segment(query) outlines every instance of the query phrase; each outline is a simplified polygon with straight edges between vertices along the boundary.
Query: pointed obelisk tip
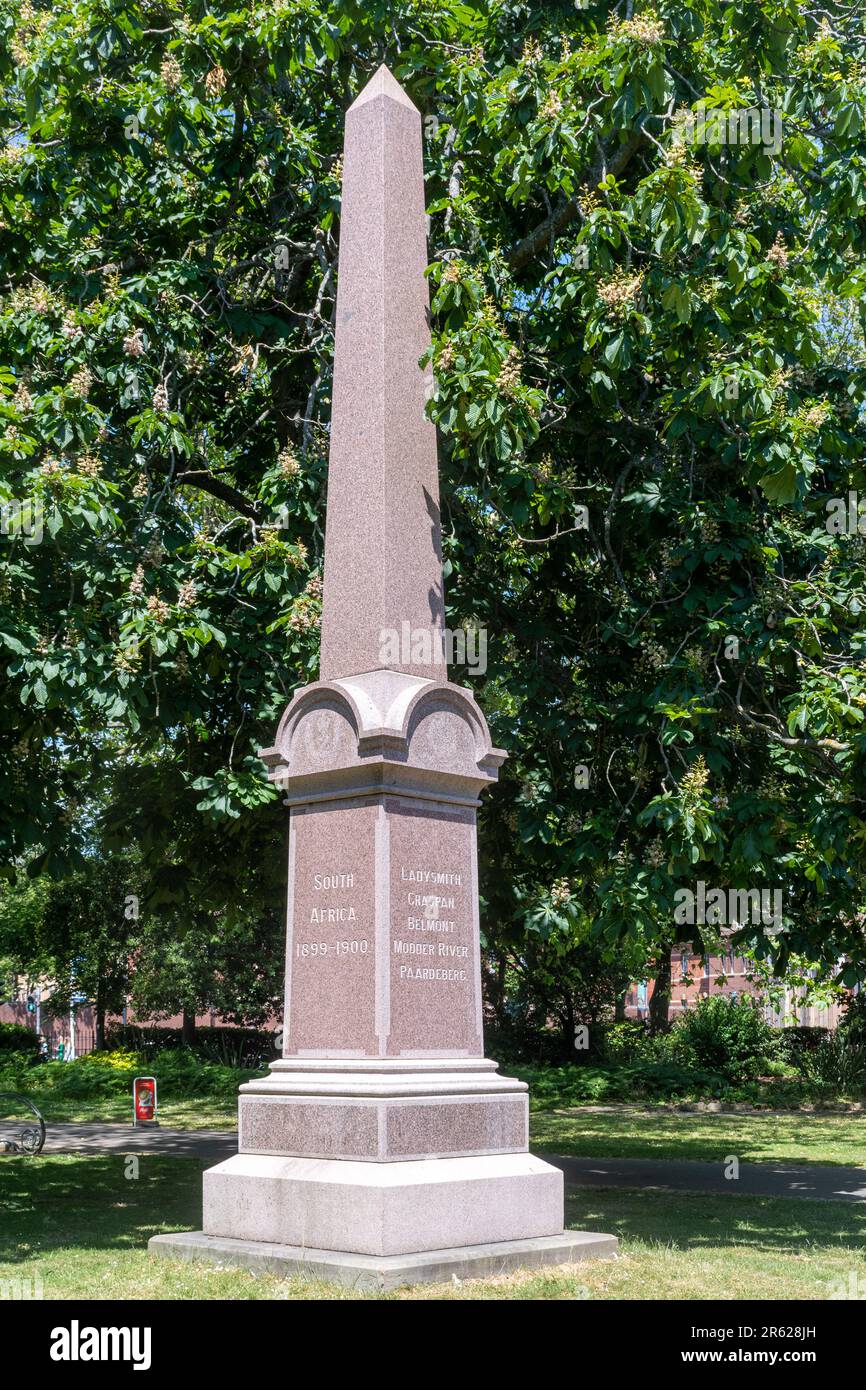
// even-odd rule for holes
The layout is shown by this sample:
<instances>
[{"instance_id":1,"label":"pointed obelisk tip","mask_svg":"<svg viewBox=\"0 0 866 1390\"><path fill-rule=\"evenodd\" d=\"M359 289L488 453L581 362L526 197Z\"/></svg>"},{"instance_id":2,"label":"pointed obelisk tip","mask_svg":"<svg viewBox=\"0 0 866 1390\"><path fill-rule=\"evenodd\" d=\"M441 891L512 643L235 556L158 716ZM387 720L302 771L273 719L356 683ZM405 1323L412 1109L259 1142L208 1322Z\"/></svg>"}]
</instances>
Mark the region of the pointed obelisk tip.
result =
<instances>
[{"instance_id":1,"label":"pointed obelisk tip","mask_svg":"<svg viewBox=\"0 0 866 1390\"><path fill-rule=\"evenodd\" d=\"M351 111L375 99L386 97L415 111L417 110L414 104L387 66L383 63L362 90L349 109Z\"/></svg>"}]
</instances>

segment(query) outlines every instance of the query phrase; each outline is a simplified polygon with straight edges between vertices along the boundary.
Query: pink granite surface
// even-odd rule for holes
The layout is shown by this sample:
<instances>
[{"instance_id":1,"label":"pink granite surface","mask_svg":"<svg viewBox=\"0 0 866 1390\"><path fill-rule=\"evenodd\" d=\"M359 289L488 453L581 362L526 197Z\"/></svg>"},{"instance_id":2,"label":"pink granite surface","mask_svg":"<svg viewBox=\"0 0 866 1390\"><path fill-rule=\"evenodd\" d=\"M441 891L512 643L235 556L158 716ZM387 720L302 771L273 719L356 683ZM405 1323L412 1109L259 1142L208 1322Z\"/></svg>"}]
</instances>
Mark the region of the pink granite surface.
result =
<instances>
[{"instance_id":1,"label":"pink granite surface","mask_svg":"<svg viewBox=\"0 0 866 1390\"><path fill-rule=\"evenodd\" d=\"M341 1160L292 1158L239 1154L204 1173L203 1230L209 1235L380 1255L397 1254L561 1234L562 1229L563 1174L530 1154L503 1155L372 1164Z\"/></svg>"},{"instance_id":2,"label":"pink granite surface","mask_svg":"<svg viewBox=\"0 0 866 1390\"><path fill-rule=\"evenodd\" d=\"M413 1100L282 1096L259 1097L246 1095L240 1101L239 1152L315 1158L348 1158L376 1163L437 1156L465 1156L525 1151L527 1147L527 1102L525 1096L431 1097Z\"/></svg>"},{"instance_id":3,"label":"pink granite surface","mask_svg":"<svg viewBox=\"0 0 866 1390\"><path fill-rule=\"evenodd\" d=\"M349 1056L454 1057L483 1055L474 810L391 796L295 809L291 826L284 1056Z\"/></svg>"},{"instance_id":4,"label":"pink granite surface","mask_svg":"<svg viewBox=\"0 0 866 1390\"><path fill-rule=\"evenodd\" d=\"M476 915L475 812L456 808L426 809L391 797L384 802L389 821L390 943L388 1056L483 1055L479 957Z\"/></svg>"},{"instance_id":5,"label":"pink granite surface","mask_svg":"<svg viewBox=\"0 0 866 1390\"><path fill-rule=\"evenodd\" d=\"M323 680L381 668L382 629L400 630L405 621L414 633L444 626L437 458L435 426L424 416L430 376L417 363L429 345L425 198L420 114L385 67L379 70L347 113L341 214L333 401L328 483L324 600L320 672ZM444 681L443 663L387 662L394 669Z\"/></svg>"},{"instance_id":6,"label":"pink granite surface","mask_svg":"<svg viewBox=\"0 0 866 1390\"><path fill-rule=\"evenodd\" d=\"M562 1174L528 1154L526 1088L483 1061L476 829L476 802L503 760L470 693L449 684L437 641L420 661L414 638L442 630L444 614L435 429L424 415L431 374L418 364L429 345L425 200L420 115L386 68L381 68L347 113L326 534L320 681L296 693L264 758L291 805L283 1061L242 1089L239 1155L205 1174L204 1227L207 1235L382 1255L551 1236L563 1231ZM383 636L411 631L413 651L383 656Z\"/></svg>"},{"instance_id":7,"label":"pink granite surface","mask_svg":"<svg viewBox=\"0 0 866 1390\"><path fill-rule=\"evenodd\" d=\"M286 1003L284 1019L284 1056L327 1052L333 1055L376 1055L376 931L375 874L377 807L367 802L358 805L294 810L290 830L289 901L286 960Z\"/></svg>"}]
</instances>

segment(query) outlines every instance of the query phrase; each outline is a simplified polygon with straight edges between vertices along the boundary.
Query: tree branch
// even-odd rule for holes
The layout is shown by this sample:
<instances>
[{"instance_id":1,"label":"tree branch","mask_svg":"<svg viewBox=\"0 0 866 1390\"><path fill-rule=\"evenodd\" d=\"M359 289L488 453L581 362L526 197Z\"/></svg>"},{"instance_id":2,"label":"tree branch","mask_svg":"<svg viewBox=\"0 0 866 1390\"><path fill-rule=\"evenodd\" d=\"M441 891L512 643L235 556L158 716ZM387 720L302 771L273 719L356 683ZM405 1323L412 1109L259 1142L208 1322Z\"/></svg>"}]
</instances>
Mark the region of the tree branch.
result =
<instances>
[{"instance_id":1,"label":"tree branch","mask_svg":"<svg viewBox=\"0 0 866 1390\"><path fill-rule=\"evenodd\" d=\"M507 256L507 263L512 270L518 270L529 262L580 215L580 193L562 202L530 233L519 242ZM642 131L632 131L608 160L601 152L582 187L582 191L594 188L605 174L619 175L625 168L642 143L644 138Z\"/></svg>"},{"instance_id":2,"label":"tree branch","mask_svg":"<svg viewBox=\"0 0 866 1390\"><path fill-rule=\"evenodd\" d=\"M191 486L229 504L239 513L257 522L261 515L259 505L231 485L215 477L206 470L187 470L175 472L167 461L150 459L147 460L149 467L178 485Z\"/></svg>"}]
</instances>

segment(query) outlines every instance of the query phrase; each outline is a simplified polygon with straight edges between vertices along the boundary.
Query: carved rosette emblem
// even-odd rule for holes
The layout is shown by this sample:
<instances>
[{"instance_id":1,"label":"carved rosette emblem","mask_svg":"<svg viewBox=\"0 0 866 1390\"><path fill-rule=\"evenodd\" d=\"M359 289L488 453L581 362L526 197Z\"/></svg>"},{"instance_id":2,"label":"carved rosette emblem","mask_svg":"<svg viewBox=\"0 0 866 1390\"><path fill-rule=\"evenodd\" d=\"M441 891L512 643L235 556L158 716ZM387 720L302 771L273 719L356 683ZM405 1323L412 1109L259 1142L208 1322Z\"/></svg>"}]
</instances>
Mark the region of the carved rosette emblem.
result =
<instances>
[{"instance_id":1,"label":"carved rosette emblem","mask_svg":"<svg viewBox=\"0 0 866 1390\"><path fill-rule=\"evenodd\" d=\"M417 764L438 769L471 772L475 770L474 743L471 731L466 722L456 711L439 708L429 712L420 720L411 742L411 756Z\"/></svg>"},{"instance_id":2,"label":"carved rosette emblem","mask_svg":"<svg viewBox=\"0 0 866 1390\"><path fill-rule=\"evenodd\" d=\"M423 721L420 727L420 731L424 738L426 747L433 752L454 743L457 738L463 734L465 726L456 716L440 710L428 715Z\"/></svg>"},{"instance_id":3,"label":"carved rosette emblem","mask_svg":"<svg viewBox=\"0 0 866 1390\"><path fill-rule=\"evenodd\" d=\"M311 759L323 763L335 754L338 742L337 720L334 714L327 710L318 710L305 719L304 740L306 750Z\"/></svg>"}]
</instances>

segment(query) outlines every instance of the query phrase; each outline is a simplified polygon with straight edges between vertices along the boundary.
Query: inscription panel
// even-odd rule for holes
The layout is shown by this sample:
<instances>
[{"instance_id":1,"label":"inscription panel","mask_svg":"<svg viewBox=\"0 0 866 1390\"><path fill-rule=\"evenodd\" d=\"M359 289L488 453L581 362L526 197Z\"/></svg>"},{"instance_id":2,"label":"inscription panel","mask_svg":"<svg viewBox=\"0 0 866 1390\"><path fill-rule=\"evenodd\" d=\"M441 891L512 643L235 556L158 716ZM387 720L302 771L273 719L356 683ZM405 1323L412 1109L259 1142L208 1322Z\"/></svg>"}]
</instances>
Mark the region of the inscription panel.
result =
<instances>
[{"instance_id":1,"label":"inscription panel","mask_svg":"<svg viewBox=\"0 0 866 1390\"><path fill-rule=\"evenodd\" d=\"M474 811L468 810L415 810L388 799L390 932L389 943L389 1022L388 1055L482 1055L480 1024L480 975L475 907Z\"/></svg>"},{"instance_id":2,"label":"inscription panel","mask_svg":"<svg viewBox=\"0 0 866 1390\"><path fill-rule=\"evenodd\" d=\"M292 812L290 860L290 916L287 940L285 1057L310 1052L377 1055L378 1049L375 1033L376 954L375 941L375 829L377 810L372 805Z\"/></svg>"}]
</instances>

